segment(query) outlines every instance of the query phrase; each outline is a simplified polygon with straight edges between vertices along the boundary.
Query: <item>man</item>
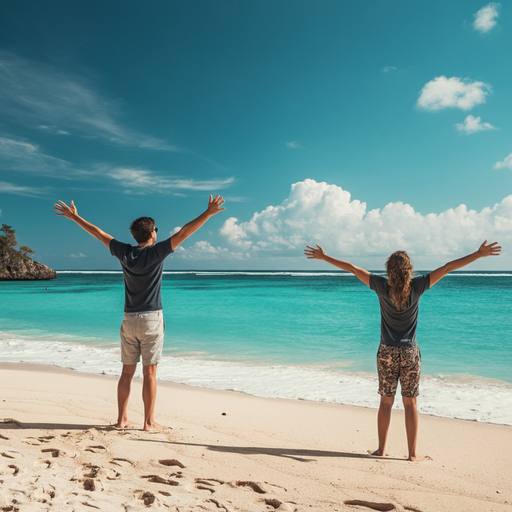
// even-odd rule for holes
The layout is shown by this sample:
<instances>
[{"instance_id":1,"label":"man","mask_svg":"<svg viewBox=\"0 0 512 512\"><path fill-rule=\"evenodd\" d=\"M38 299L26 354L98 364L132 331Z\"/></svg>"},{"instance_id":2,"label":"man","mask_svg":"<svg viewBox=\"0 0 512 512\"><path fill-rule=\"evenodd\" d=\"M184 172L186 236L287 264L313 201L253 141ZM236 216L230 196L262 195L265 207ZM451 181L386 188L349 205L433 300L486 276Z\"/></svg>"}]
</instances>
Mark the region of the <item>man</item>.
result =
<instances>
[{"instance_id":1,"label":"man","mask_svg":"<svg viewBox=\"0 0 512 512\"><path fill-rule=\"evenodd\" d=\"M131 382L141 355L143 368L144 431L164 430L169 428L154 422L154 409L156 397L156 369L162 353L165 323L163 318L161 300L161 288L164 260L187 238L195 232L211 217L224 210L222 197L218 195L213 199L210 194L208 208L201 215L181 228L181 230L162 242L157 243L157 230L153 218L141 217L132 222L130 230L138 245L133 246L119 242L111 236L79 216L73 200L70 207L61 201L53 206L59 216L63 216L75 222L88 233L101 241L121 263L125 282L125 312L121 329L121 352L123 368L118 385L118 417L116 427L122 429L132 425L127 416L127 409L131 386Z\"/></svg>"}]
</instances>

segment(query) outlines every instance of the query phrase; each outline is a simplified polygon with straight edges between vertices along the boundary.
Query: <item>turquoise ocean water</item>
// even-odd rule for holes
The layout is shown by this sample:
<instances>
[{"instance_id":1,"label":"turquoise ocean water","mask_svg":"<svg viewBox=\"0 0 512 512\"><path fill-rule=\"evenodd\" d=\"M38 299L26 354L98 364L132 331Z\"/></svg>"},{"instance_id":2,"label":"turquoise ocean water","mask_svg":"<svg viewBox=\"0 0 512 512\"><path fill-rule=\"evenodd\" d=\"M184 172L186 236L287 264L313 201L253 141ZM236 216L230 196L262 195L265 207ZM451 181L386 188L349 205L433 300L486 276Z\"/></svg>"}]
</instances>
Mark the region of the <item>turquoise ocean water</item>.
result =
<instances>
[{"instance_id":1,"label":"turquoise ocean water","mask_svg":"<svg viewBox=\"0 0 512 512\"><path fill-rule=\"evenodd\" d=\"M162 297L166 327L164 359L159 367L159 378L195 385L243 391L255 395L307 399L377 407L375 358L380 336L380 316L377 295L354 277L342 272L165 272L163 278ZM437 415L512 424L512 272L457 272L446 277L421 297L418 336L423 361L420 410ZM81 371L119 374L119 327L123 316L124 288L122 272L113 271L62 271L57 280L41 282L0 282L0 360L36 362L74 368Z\"/></svg>"}]
</instances>

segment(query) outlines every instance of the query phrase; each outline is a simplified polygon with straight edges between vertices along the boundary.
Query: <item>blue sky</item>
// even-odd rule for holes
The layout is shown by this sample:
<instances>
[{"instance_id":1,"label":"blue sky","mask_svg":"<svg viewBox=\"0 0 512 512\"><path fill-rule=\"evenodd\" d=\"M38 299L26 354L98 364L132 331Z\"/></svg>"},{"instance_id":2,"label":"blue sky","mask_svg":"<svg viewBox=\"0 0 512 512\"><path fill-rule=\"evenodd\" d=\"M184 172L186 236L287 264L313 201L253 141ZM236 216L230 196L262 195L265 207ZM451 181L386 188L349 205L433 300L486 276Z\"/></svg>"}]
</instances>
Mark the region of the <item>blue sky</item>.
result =
<instances>
[{"instance_id":1,"label":"blue sky","mask_svg":"<svg viewBox=\"0 0 512 512\"><path fill-rule=\"evenodd\" d=\"M166 262L167 269L317 269L326 265L304 260L303 245L319 242L328 252L372 269L382 268L385 256L397 249L409 250L418 269L429 269L476 249L484 238L501 241L503 256L478 262L473 268L511 269L512 217L512 68L507 64L512 46L510 2L490 3L469 0L416 2L270 1L83 1L2 1L0 9L0 222L14 226L20 242L37 251L34 258L56 269L111 269L119 265L103 246L66 219L55 217L51 206L57 200L74 201L81 215L119 240L130 242L129 222L140 215L155 217L161 238L204 211L209 193L226 197L226 211L213 218Z\"/></svg>"}]
</instances>

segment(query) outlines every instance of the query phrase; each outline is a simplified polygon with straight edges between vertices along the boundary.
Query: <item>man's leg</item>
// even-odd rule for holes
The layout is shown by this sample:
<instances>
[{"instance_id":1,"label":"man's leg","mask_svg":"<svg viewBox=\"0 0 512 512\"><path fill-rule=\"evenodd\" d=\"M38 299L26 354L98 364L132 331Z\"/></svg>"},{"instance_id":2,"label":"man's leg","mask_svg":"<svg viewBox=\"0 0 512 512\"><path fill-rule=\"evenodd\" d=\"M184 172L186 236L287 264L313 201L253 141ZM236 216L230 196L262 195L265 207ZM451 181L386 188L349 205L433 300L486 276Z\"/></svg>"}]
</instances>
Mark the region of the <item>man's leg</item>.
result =
<instances>
[{"instance_id":1,"label":"man's leg","mask_svg":"<svg viewBox=\"0 0 512 512\"><path fill-rule=\"evenodd\" d=\"M418 431L418 426L417 397L409 398L411 397L402 397L405 411L405 422L407 437L409 455L407 460L414 461L432 460L429 456L420 456L416 454L416 447Z\"/></svg>"},{"instance_id":2,"label":"man's leg","mask_svg":"<svg viewBox=\"0 0 512 512\"><path fill-rule=\"evenodd\" d=\"M378 415L377 421L378 425L378 432L379 448L372 455L383 456L387 455L385 450L390 423L392 407L394 402L394 397L381 396L381 400Z\"/></svg>"},{"instance_id":3,"label":"man's leg","mask_svg":"<svg viewBox=\"0 0 512 512\"><path fill-rule=\"evenodd\" d=\"M130 365L125 364L123 367L122 374L119 380L117 392L118 408L118 417L116 427L119 428L125 428L133 424L132 422L128 421L127 414L127 407L129 399L132 379L136 369L136 364Z\"/></svg>"},{"instance_id":4,"label":"man's leg","mask_svg":"<svg viewBox=\"0 0 512 512\"><path fill-rule=\"evenodd\" d=\"M144 414L144 426L143 430L146 431L165 430L169 428L161 425L154 421L154 410L156 399L156 393L157 389L156 382L156 374L157 364L147 366L143 366L143 392Z\"/></svg>"}]
</instances>

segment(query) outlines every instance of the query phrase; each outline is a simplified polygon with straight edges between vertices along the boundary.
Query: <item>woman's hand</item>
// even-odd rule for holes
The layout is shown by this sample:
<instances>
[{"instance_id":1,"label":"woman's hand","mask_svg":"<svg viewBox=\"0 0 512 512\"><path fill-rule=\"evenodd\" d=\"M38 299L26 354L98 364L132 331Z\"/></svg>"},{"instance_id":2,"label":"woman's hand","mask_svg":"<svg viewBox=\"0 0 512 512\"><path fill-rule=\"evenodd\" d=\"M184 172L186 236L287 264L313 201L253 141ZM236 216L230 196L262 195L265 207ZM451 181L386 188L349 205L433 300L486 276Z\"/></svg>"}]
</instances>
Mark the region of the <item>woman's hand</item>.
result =
<instances>
[{"instance_id":1,"label":"woman's hand","mask_svg":"<svg viewBox=\"0 0 512 512\"><path fill-rule=\"evenodd\" d=\"M326 256L327 256L323 248L318 244L315 245L317 245L317 249L314 248L310 246L307 246L307 249L304 250L304 253L308 259L312 259L325 260Z\"/></svg>"},{"instance_id":2,"label":"woman's hand","mask_svg":"<svg viewBox=\"0 0 512 512\"><path fill-rule=\"evenodd\" d=\"M501 250L501 246L497 246L498 242L490 243L492 244L486 245L488 240L485 240L479 248L477 252L479 257L481 258L489 256L496 256L500 255Z\"/></svg>"}]
</instances>

